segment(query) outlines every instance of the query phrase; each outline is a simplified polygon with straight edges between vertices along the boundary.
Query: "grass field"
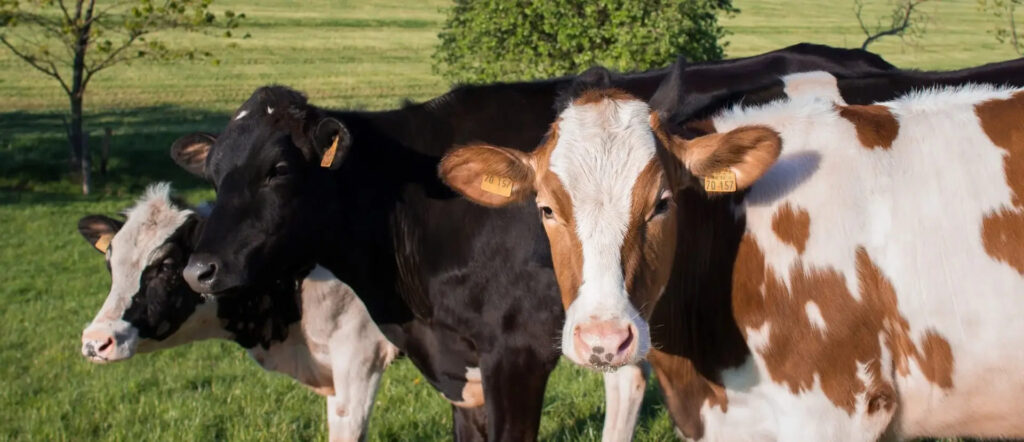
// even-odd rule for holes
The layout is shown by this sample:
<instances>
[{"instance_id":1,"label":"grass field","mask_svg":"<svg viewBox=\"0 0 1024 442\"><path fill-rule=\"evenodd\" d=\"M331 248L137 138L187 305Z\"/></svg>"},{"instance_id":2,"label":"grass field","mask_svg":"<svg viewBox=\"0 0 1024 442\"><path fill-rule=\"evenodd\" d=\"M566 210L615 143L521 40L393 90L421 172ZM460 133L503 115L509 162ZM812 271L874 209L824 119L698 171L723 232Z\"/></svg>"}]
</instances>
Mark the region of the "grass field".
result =
<instances>
[{"instance_id":1,"label":"grass field","mask_svg":"<svg viewBox=\"0 0 1024 442\"><path fill-rule=\"evenodd\" d=\"M302 1L270 0L254 6L240 0L217 1L217 7L244 11L249 17L242 32L251 32L251 39L228 41L199 34L173 34L165 38L213 51L222 61L219 67L207 62L141 62L107 71L94 80L86 100L87 124L95 148L103 126L114 129L110 174L96 177L94 196L81 197L76 184L63 174L66 149L60 116L66 104L56 84L0 52L0 439L65 440L201 440L324 439L323 401L285 377L263 373L236 345L205 342L108 366L93 366L79 356L79 334L103 301L109 281L100 256L81 240L74 228L77 218L90 213L113 213L123 208L150 182L168 179L192 201L213 196L209 188L174 168L165 152L175 137L193 130L216 130L257 85L282 82L306 91L315 103L330 106L376 109L394 107L404 98L425 99L445 91L446 82L432 74L429 61L447 2L438 0ZM730 56L750 55L804 40L855 47L862 40L852 14L852 0L735 0L743 12L725 21L731 32ZM995 23L976 10L975 0L957 0L931 4L929 31L916 47L885 39L872 48L899 66L922 68L955 68L1014 57L987 32ZM384 377L371 428L372 440L430 440L447 438L450 422L447 403L425 384L407 361L399 361ZM543 410L542 440L597 440L601 434L603 394L599 376L562 364L553 376ZM638 440L666 440L672 430L652 385L642 415ZM866 13L881 16L885 1L873 4Z\"/></svg>"}]
</instances>

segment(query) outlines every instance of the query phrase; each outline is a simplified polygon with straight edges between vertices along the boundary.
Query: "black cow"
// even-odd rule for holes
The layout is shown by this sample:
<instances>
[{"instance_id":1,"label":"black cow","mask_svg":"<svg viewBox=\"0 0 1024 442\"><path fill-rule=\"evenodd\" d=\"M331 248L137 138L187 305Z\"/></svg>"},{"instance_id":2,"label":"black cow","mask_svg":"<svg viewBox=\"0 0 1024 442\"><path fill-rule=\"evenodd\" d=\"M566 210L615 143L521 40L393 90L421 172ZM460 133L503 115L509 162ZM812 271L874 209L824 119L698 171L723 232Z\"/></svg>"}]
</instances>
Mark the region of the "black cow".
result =
<instances>
[{"instance_id":1,"label":"black cow","mask_svg":"<svg viewBox=\"0 0 1024 442\"><path fill-rule=\"evenodd\" d=\"M539 82L462 87L427 103L384 112L339 112L312 107L300 93L281 87L260 88L241 108L219 137L198 133L181 138L171 150L178 163L214 182L218 191L217 205L184 274L193 286L205 292L219 292L240 285L257 283L268 275L319 262L355 289L386 336L413 360L427 379L449 399L464 406L480 406L487 397L485 408L455 408L456 438L534 439L546 379L557 360L556 342L564 312L551 295L557 292L547 242L533 204L521 204L498 210L484 209L455 196L436 176L439 158L454 145L480 141L526 150L535 147L553 118L557 91L569 85L570 78ZM794 63L783 63L784 69L804 70L817 69L882 70L889 66L869 53L840 50L815 56L800 46L791 49ZM641 98L649 95L650 82L665 74L659 72L612 81ZM765 55L765 60L786 60L787 49ZM759 57L735 61L747 67ZM713 64L728 72L730 62Z\"/></svg>"},{"instance_id":2,"label":"black cow","mask_svg":"<svg viewBox=\"0 0 1024 442\"><path fill-rule=\"evenodd\" d=\"M752 105L761 104L787 97L786 83L781 77L787 73L800 72L805 70L780 71L776 69L764 71L765 75L759 76L759 81L733 81L729 83L717 83L723 76L712 67L698 67L682 61L674 64L668 77L649 101L652 108L662 113L663 121L681 129L684 135L699 135L703 133L698 123L720 111L736 104ZM1016 59L952 71L928 71L885 69L863 69L855 70L821 69L834 77L833 83L813 86L835 89L844 102L851 104L868 104L892 99L913 90L931 87L960 85L968 83L1008 84L1018 85L1024 60ZM692 87L696 84L712 84L716 86L697 90ZM797 45L810 49L814 45ZM865 66L871 66L868 60L864 60Z\"/></svg>"}]
</instances>

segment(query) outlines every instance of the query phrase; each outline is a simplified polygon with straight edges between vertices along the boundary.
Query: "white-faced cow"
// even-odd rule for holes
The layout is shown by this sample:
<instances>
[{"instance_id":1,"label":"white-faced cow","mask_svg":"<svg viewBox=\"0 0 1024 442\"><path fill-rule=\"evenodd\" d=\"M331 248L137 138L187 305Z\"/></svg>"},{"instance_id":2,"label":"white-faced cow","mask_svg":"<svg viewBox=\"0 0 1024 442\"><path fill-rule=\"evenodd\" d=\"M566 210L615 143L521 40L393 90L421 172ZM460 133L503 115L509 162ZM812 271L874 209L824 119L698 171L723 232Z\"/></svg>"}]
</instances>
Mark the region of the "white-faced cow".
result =
<instances>
[{"instance_id":1,"label":"white-faced cow","mask_svg":"<svg viewBox=\"0 0 1024 442\"><path fill-rule=\"evenodd\" d=\"M180 274L192 251L204 218L169 198L169 185L154 185L128 212L124 222L100 215L91 215L80 219L79 230L88 241L105 254L112 281L110 292L100 311L82 334L82 354L92 362L103 363L125 360L137 353L151 352L205 339L225 339L239 343L264 369L288 375L327 398L327 418L330 441L356 441L364 438L380 376L398 352L384 337L351 289L322 267L316 267L303 276L240 290L228 296L215 297L192 291Z\"/></svg>"},{"instance_id":2,"label":"white-faced cow","mask_svg":"<svg viewBox=\"0 0 1024 442\"><path fill-rule=\"evenodd\" d=\"M569 308L562 343L566 355L579 364L601 367L631 362L647 355L660 379L673 418L686 437L705 440L868 440L930 436L1024 437L1024 403L1014 399L1024 392L1024 325L1015 319L1024 312L1024 177L1020 155L1024 147L1024 91L992 86L930 89L882 104L852 105L845 102L842 85L888 84L893 95L910 88L910 79L890 74L842 82L824 73L784 77L784 93L760 107L736 108L694 125L707 135L688 140L664 130L659 116L642 101L619 90L601 88L583 91L558 117L545 143L531 154L492 145L475 145L449 153L440 169L447 182L470 199L490 207L535 198L543 214L562 294L575 300ZM997 65L1007 82L1024 83L1022 62ZM508 197L480 190L490 177L507 181Z\"/></svg>"},{"instance_id":3,"label":"white-faced cow","mask_svg":"<svg viewBox=\"0 0 1024 442\"><path fill-rule=\"evenodd\" d=\"M557 336L564 312L551 295L557 290L550 254L535 208L525 203L502 210L485 210L456 197L437 177L438 160L455 144L482 141L527 150L536 146L554 115L556 95L570 84L569 78L538 82L462 87L427 103L384 112L338 112L310 106L303 95L282 87L261 88L245 103L218 137L198 133L175 142L172 155L190 170L213 181L218 191L217 204L184 276L192 285L207 292L222 292L260 277L318 261L355 289L386 336L407 354L427 379L454 404L456 438L522 440L535 439L545 382L558 357ZM646 380L637 367L606 374L609 402L604 439L629 439ZM841 50L827 58L800 47L788 54L784 50L764 56L766 70L842 66L850 71L886 69L890 66L871 54ZM664 71L609 80L639 97L649 97ZM500 183L492 183L494 192L506 192Z\"/></svg>"}]
</instances>

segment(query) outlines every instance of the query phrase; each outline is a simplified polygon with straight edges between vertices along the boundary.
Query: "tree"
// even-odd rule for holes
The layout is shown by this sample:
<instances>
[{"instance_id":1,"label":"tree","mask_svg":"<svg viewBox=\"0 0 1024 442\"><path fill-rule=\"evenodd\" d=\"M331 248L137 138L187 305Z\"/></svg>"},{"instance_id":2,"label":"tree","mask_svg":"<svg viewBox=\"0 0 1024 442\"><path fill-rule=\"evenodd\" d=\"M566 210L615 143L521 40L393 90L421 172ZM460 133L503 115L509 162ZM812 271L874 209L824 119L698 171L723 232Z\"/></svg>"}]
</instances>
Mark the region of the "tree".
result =
<instances>
[{"instance_id":1,"label":"tree","mask_svg":"<svg viewBox=\"0 0 1024 442\"><path fill-rule=\"evenodd\" d=\"M1019 37L1016 27L1015 13L1017 8L1024 2L1024 0L978 0L980 8L984 11L988 11L1003 22L1003 23L995 27L994 32L996 39L1001 43L1010 43L1014 50L1019 55L1024 55L1024 44Z\"/></svg>"},{"instance_id":2,"label":"tree","mask_svg":"<svg viewBox=\"0 0 1024 442\"><path fill-rule=\"evenodd\" d=\"M922 36L925 31L925 27L928 17L919 7L928 0L897 0L890 14L888 23L883 24L880 19L870 30L865 23L863 16L864 0L854 0L854 5L855 14L861 29L866 37L860 49L866 50L870 44L883 37L892 35L898 36L902 39L912 41Z\"/></svg>"},{"instance_id":3,"label":"tree","mask_svg":"<svg viewBox=\"0 0 1024 442\"><path fill-rule=\"evenodd\" d=\"M729 0L456 0L439 35L440 43L434 55L434 71L453 81L471 83L545 78L576 73L597 64L621 71L644 70L667 65L681 54L694 61L715 60L723 57L725 44L718 41L727 34L718 21L718 15L738 13Z\"/></svg>"},{"instance_id":4,"label":"tree","mask_svg":"<svg viewBox=\"0 0 1024 442\"><path fill-rule=\"evenodd\" d=\"M113 66L144 57L164 59L192 58L211 55L187 48L174 49L151 37L155 33L172 29L195 30L219 27L224 29L227 37L245 15L226 11L221 23L209 8L213 0L114 0L108 1L84 0L0 0L0 44L34 69L56 80L69 99L70 122L66 128L69 144L71 170L82 170L83 193L89 194L90 164L82 118L84 98L89 84L96 74Z\"/></svg>"}]
</instances>

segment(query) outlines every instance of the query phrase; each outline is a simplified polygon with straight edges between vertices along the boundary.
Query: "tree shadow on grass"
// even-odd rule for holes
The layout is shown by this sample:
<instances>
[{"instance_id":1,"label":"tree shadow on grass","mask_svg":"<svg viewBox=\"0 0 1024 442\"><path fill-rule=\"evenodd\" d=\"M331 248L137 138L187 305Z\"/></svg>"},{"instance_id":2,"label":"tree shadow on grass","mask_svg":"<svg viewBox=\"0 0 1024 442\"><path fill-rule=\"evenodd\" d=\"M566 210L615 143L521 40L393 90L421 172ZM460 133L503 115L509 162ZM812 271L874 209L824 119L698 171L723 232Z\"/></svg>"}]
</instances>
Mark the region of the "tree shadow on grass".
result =
<instances>
[{"instance_id":1,"label":"tree shadow on grass","mask_svg":"<svg viewBox=\"0 0 1024 442\"><path fill-rule=\"evenodd\" d=\"M177 191L208 190L209 185L181 169L170 159L169 149L174 140L185 134L196 131L217 132L228 123L229 113L166 105L140 108L109 110L87 114L85 121L92 164L93 194L88 197L81 196L79 177L68 168L69 149L61 112L0 112L0 203L19 202L50 203L97 200L106 197L125 197L138 195L148 184L159 181L171 181ZM110 145L107 174L100 174L101 152L104 128L113 129Z\"/></svg>"}]
</instances>

